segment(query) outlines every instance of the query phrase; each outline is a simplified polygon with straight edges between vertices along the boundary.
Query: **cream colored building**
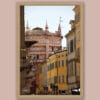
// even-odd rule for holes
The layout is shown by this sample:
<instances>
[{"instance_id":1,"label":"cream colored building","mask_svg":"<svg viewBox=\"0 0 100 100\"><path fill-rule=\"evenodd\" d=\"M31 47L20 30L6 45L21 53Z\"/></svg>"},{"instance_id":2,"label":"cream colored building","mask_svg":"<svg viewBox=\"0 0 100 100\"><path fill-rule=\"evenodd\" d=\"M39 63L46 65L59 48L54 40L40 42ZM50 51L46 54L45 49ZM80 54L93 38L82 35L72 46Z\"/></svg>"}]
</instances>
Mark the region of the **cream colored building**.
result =
<instances>
[{"instance_id":1,"label":"cream colored building","mask_svg":"<svg viewBox=\"0 0 100 100\"><path fill-rule=\"evenodd\" d=\"M67 40L68 54L68 60L67 58L68 62L68 86L69 90L76 88L77 88L76 79L76 61L75 57L76 53L76 48L75 35L75 28L74 24L75 26L75 21L73 20L71 20L70 23L72 27L71 26L71 31L69 31L69 32L66 36Z\"/></svg>"},{"instance_id":2,"label":"cream colored building","mask_svg":"<svg viewBox=\"0 0 100 100\"><path fill-rule=\"evenodd\" d=\"M68 84L69 92L71 92L71 90L75 89L79 89L80 87L80 66L81 68L80 63L80 48L81 50L80 39L81 31L80 24L81 26L80 22L81 18L80 17L80 6L78 5L76 5L74 9L73 9L75 13L75 20L71 20L70 22L71 26L71 29L65 37L66 37L68 50Z\"/></svg>"}]
</instances>

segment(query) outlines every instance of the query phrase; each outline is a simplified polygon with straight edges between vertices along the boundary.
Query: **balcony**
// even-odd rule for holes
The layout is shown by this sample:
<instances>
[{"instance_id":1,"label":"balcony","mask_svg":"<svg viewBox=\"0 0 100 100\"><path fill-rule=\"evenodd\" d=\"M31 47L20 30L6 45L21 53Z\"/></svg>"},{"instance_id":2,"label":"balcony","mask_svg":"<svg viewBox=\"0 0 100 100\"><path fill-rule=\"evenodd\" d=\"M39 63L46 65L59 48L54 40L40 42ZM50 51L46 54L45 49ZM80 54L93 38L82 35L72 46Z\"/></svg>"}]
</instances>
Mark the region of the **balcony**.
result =
<instances>
[{"instance_id":1,"label":"balcony","mask_svg":"<svg viewBox=\"0 0 100 100\"><path fill-rule=\"evenodd\" d=\"M38 42L36 41L32 41L28 40L26 41L25 42L25 46L28 48L32 45Z\"/></svg>"}]
</instances>

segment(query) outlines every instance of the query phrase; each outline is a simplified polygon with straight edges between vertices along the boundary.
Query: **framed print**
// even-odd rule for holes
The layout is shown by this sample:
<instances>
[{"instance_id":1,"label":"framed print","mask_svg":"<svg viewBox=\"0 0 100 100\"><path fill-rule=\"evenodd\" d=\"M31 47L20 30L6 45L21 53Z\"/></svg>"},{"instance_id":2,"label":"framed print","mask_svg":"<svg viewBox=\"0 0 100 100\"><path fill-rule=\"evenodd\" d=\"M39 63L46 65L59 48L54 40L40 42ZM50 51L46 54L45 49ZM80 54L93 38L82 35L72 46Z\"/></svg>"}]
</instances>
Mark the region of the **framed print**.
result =
<instances>
[{"instance_id":1,"label":"framed print","mask_svg":"<svg viewBox=\"0 0 100 100\"><path fill-rule=\"evenodd\" d=\"M59 96L63 98L81 98L83 95L83 42L83 4L79 2L27 2L19 2L21 3L17 3L17 26L16 24L17 32L17 66L17 96L26 98L27 97L31 98L40 97L59 97Z\"/></svg>"}]
</instances>

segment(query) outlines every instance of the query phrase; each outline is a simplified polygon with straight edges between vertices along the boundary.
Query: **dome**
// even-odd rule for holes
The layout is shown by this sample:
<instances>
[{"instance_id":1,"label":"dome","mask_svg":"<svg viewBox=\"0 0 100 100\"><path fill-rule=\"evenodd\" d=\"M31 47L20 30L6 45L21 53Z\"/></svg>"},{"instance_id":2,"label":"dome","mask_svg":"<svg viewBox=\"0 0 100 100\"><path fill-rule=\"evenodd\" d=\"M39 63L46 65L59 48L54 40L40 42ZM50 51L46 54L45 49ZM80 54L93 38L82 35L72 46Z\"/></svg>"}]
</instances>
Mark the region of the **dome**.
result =
<instances>
[{"instance_id":1,"label":"dome","mask_svg":"<svg viewBox=\"0 0 100 100\"><path fill-rule=\"evenodd\" d=\"M43 34L44 32L42 28L38 27L32 29L32 34Z\"/></svg>"},{"instance_id":2,"label":"dome","mask_svg":"<svg viewBox=\"0 0 100 100\"><path fill-rule=\"evenodd\" d=\"M38 27L34 28L31 30L44 30L42 28Z\"/></svg>"}]
</instances>

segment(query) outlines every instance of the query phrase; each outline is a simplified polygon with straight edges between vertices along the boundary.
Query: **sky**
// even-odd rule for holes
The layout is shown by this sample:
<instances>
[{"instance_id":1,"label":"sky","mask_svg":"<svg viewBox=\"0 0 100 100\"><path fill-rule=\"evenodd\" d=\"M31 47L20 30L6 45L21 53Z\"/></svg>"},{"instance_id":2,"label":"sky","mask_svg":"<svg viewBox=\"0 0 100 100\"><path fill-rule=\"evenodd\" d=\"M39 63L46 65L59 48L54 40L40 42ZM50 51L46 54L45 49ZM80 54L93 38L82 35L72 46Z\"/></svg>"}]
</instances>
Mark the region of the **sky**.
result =
<instances>
[{"instance_id":1,"label":"sky","mask_svg":"<svg viewBox=\"0 0 100 100\"><path fill-rule=\"evenodd\" d=\"M63 38L62 42L62 46L65 47L66 47L66 40L64 36L69 32L70 29L71 31L71 25L69 24L70 20L74 20L75 14L73 10L74 6L75 5L70 6L25 6L24 19L25 17L24 21L25 19L25 26L27 25L27 21L30 28L31 29L35 28L36 27L40 27L44 29L45 29L45 27L46 21L47 21L49 29L50 32L54 32L58 30L58 26L60 21L60 16L61 18L61 29Z\"/></svg>"}]
</instances>

